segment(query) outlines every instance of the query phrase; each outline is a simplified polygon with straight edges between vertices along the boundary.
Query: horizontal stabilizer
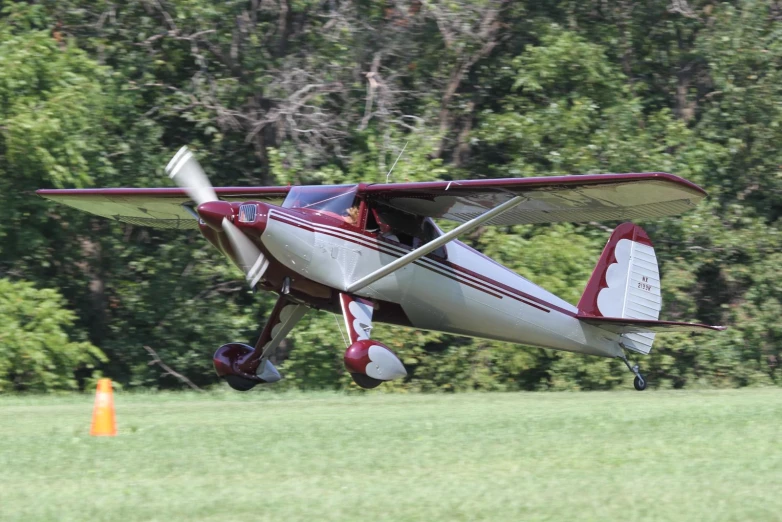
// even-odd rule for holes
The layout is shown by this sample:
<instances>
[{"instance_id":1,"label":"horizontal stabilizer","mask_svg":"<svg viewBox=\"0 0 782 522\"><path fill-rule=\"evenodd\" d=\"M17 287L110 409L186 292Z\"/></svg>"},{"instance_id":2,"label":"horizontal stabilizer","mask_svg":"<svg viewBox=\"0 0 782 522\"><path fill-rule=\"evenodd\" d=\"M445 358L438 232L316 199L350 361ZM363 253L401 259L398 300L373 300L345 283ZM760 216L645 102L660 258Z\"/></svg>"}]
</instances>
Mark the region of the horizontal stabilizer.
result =
<instances>
[{"instance_id":1,"label":"horizontal stabilizer","mask_svg":"<svg viewBox=\"0 0 782 522\"><path fill-rule=\"evenodd\" d=\"M579 315L578 319L588 324L616 333L623 334L646 333L689 332L702 332L705 330L721 331L727 328L724 326L716 326L692 323L636 319L626 318L604 317L585 316Z\"/></svg>"}]
</instances>

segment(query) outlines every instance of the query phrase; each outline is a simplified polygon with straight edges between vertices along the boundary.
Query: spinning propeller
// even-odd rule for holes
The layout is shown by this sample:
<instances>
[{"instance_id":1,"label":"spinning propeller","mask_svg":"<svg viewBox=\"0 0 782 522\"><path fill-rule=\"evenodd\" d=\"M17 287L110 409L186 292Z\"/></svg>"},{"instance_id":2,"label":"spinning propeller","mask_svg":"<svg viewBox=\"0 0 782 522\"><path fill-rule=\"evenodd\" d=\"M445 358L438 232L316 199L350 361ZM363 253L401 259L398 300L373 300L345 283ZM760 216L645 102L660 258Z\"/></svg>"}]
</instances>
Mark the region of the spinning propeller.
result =
<instances>
[{"instance_id":1,"label":"spinning propeller","mask_svg":"<svg viewBox=\"0 0 782 522\"><path fill-rule=\"evenodd\" d=\"M197 206L196 210L201 218L210 225L219 224L229 239L238 262L252 288L258 283L269 266L269 262L253 242L237 227L231 221L228 216L233 216L233 210L229 203L220 201L202 168L191 152L184 145L167 165L165 170L171 179L180 187L184 189Z\"/></svg>"}]
</instances>

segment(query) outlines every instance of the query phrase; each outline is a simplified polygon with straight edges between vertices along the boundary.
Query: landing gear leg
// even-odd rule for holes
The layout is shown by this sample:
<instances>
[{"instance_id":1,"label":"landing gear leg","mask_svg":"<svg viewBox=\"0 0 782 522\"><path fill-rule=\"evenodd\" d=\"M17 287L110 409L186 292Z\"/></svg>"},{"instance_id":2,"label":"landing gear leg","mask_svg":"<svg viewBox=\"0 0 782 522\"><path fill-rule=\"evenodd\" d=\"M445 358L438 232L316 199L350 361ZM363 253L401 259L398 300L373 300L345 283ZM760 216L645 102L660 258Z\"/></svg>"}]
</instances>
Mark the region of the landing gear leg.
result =
<instances>
[{"instance_id":1,"label":"landing gear leg","mask_svg":"<svg viewBox=\"0 0 782 522\"><path fill-rule=\"evenodd\" d=\"M645 379L639 370L638 364L631 366L626 356L622 355L621 358L628 368L635 376L634 382L634 386L637 391L642 391L646 389L647 383Z\"/></svg>"}]
</instances>

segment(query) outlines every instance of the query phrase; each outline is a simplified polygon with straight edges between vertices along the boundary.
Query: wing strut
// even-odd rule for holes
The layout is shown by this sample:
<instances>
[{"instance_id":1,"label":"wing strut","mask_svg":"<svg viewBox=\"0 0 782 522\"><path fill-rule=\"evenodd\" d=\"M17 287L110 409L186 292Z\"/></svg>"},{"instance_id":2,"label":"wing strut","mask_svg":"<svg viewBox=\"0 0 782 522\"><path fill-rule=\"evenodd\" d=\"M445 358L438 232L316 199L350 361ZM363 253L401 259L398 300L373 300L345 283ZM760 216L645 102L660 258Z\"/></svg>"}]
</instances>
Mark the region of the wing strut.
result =
<instances>
[{"instance_id":1,"label":"wing strut","mask_svg":"<svg viewBox=\"0 0 782 522\"><path fill-rule=\"evenodd\" d=\"M421 246L398 259L354 282L345 290L349 293L353 293L367 286L426 255L461 235L469 232L490 220L520 204L528 198L517 196L461 225L436 239Z\"/></svg>"}]
</instances>

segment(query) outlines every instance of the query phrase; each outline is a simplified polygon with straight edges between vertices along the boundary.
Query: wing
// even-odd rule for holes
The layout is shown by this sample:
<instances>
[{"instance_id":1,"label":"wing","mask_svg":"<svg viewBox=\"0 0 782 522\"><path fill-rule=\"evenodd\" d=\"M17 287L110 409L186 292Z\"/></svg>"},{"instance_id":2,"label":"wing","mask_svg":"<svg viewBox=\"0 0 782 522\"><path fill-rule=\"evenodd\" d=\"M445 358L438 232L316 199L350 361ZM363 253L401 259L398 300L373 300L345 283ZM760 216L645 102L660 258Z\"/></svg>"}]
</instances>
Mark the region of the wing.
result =
<instances>
[{"instance_id":1,"label":"wing","mask_svg":"<svg viewBox=\"0 0 782 522\"><path fill-rule=\"evenodd\" d=\"M197 221L192 201L181 188L99 188L97 189L38 189L37 194L44 198L72 207L85 212L127 223L158 228L175 229L197 229ZM220 198L229 201L261 200L279 205L289 191L289 187L224 187L214 189Z\"/></svg>"},{"instance_id":2,"label":"wing","mask_svg":"<svg viewBox=\"0 0 782 522\"><path fill-rule=\"evenodd\" d=\"M523 196L526 201L487 223L491 225L529 224L533 223L641 220L680 214L694 207L707 193L698 186L670 173L636 173L500 179L365 185L359 189L368 199L416 215L465 222L517 196Z\"/></svg>"}]
</instances>

